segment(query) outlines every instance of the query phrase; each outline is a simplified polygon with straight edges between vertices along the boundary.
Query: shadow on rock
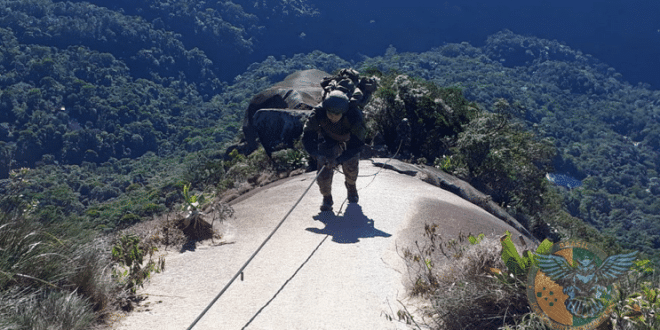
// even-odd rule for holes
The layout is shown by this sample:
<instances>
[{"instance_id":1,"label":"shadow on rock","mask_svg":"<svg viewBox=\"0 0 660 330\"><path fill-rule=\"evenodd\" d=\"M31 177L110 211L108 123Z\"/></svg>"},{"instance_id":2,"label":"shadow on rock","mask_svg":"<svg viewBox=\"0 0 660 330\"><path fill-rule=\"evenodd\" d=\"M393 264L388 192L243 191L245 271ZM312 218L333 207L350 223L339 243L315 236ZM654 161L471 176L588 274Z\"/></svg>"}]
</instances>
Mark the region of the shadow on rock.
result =
<instances>
[{"instance_id":1,"label":"shadow on rock","mask_svg":"<svg viewBox=\"0 0 660 330\"><path fill-rule=\"evenodd\" d=\"M334 242L345 244L359 242L359 238L389 237L392 235L375 228L373 220L364 215L361 207L357 204L349 204L343 215L338 216L331 212L322 212L312 218L321 222L326 226L322 229L316 228L307 228L306 230L314 233L332 236Z\"/></svg>"}]
</instances>

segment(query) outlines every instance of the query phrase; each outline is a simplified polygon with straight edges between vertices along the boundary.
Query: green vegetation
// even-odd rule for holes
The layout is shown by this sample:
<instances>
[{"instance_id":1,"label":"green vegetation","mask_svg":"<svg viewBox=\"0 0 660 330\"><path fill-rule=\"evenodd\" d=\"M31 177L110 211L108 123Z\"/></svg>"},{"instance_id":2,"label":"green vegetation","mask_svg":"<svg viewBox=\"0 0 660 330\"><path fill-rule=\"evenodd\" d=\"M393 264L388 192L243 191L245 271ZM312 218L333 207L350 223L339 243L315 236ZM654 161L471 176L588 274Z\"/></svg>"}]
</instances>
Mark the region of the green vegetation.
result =
<instances>
[{"instance_id":1,"label":"green vegetation","mask_svg":"<svg viewBox=\"0 0 660 330\"><path fill-rule=\"evenodd\" d=\"M252 154L225 153L229 144L238 140L244 110L253 95L298 69L316 68L328 72L352 65L343 59L317 51L279 59L269 57L235 77L231 70L244 70L233 61L254 50L264 24L284 19L286 15L313 16L317 12L303 1L270 2L245 7L228 2L151 1L142 2L2 0L0 36L0 241L0 314L6 327L81 329L108 313L111 295L140 287L154 266L132 270L139 260L153 251L147 240L121 237L111 243L91 241L186 205L194 206L193 196L223 196L228 199L275 179L302 172L307 163L301 148L277 151L270 160L261 149ZM610 254L635 248L656 262L660 245L660 134L657 105L660 93L625 84L615 70L558 43L504 33L491 37L484 48L452 43L425 53L399 54L392 48L382 57L368 58L354 65L364 73L380 76L380 89L365 111L371 144L385 143L391 155L401 148L404 159L434 165L463 179L484 192L540 238L578 238L598 245ZM656 305L655 285L638 283L631 287L647 322ZM566 173L582 180L583 186L573 189L553 186L544 179L545 172ZM524 45L540 57L518 67L506 60L508 50L525 54ZM508 292L517 300L514 283L483 287ZM113 263L129 267L113 281L108 271ZM633 303L622 303L620 315L639 312ZM424 259L426 270L437 269L438 262ZM111 261L111 246L122 247Z\"/></svg>"},{"instance_id":2,"label":"green vegetation","mask_svg":"<svg viewBox=\"0 0 660 330\"><path fill-rule=\"evenodd\" d=\"M511 273L515 276L523 276L527 274L530 268L534 263L535 257L533 253L527 250L521 255L518 252L511 238L511 233L507 231L504 237L500 239L502 252L501 255L503 263L509 271ZM540 243L535 252L537 254L549 254L553 245L552 241L545 239ZM502 274L501 270L494 269L492 271L498 274Z\"/></svg>"},{"instance_id":3,"label":"green vegetation","mask_svg":"<svg viewBox=\"0 0 660 330\"><path fill-rule=\"evenodd\" d=\"M88 329L99 317L103 317L112 303L120 293L115 282L111 281L108 272L109 256L102 241L91 239L88 231L81 231L77 228L69 228L65 241L54 235L43 225L34 221L32 215L18 216L0 215L0 327L7 329Z\"/></svg>"},{"instance_id":4,"label":"green vegetation","mask_svg":"<svg viewBox=\"0 0 660 330\"><path fill-rule=\"evenodd\" d=\"M527 250L520 254L521 248L515 246L508 231L500 240L486 237L482 234L475 236L460 236L455 239L444 240L437 225L426 225L424 239L416 243L415 248L406 248L402 250L411 277L412 293L430 300L430 307L424 310L423 319L417 320L407 311L398 317L434 329L454 329L477 328L521 330L529 329L544 330L550 329L539 316L530 311L527 299L527 277L529 268L534 261L534 254ZM659 297L660 283L654 268L649 260L638 260L620 282L610 318L600 329L655 329L659 323L658 313L660 309ZM539 246L533 247L537 254L550 253L553 243L545 239Z\"/></svg>"},{"instance_id":5,"label":"green vegetation","mask_svg":"<svg viewBox=\"0 0 660 330\"><path fill-rule=\"evenodd\" d=\"M151 244L146 245L141 243L140 237L126 234L120 237L117 243L112 249L112 260L118 262L119 266L113 270L113 277L117 279L119 283L123 284L125 288L135 294L138 288L141 288L152 272L159 272L164 269L164 259L160 256L157 262L152 259L153 255L158 249ZM150 257L145 266L144 261L145 254Z\"/></svg>"}]
</instances>

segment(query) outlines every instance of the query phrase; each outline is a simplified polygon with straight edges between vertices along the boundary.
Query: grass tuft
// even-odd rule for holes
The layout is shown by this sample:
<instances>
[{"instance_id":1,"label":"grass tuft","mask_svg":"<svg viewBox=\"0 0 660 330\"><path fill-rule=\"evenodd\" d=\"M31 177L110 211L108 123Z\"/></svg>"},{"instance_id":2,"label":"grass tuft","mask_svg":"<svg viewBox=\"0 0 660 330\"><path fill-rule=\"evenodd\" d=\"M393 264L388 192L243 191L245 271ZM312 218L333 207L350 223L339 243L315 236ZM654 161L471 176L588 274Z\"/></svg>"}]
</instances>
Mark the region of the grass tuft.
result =
<instances>
[{"instance_id":1,"label":"grass tuft","mask_svg":"<svg viewBox=\"0 0 660 330\"><path fill-rule=\"evenodd\" d=\"M70 292L42 290L34 292L27 293L14 291L4 292L1 299L0 312L1 318L0 325L4 329L63 330L70 330L87 329L95 319L91 306L86 299L82 297L74 291Z\"/></svg>"},{"instance_id":2,"label":"grass tuft","mask_svg":"<svg viewBox=\"0 0 660 330\"><path fill-rule=\"evenodd\" d=\"M0 215L0 329L86 329L96 320L102 318L108 311L117 287L111 280L108 273L111 263L108 257L107 245L100 241L80 242L76 239L60 240L51 234L39 223L29 218L5 215Z\"/></svg>"},{"instance_id":3,"label":"grass tuft","mask_svg":"<svg viewBox=\"0 0 660 330\"><path fill-rule=\"evenodd\" d=\"M482 238L474 243L468 242L467 238L461 235L455 240L444 241L435 231L435 226L426 226L425 237L429 240L422 245L417 244L417 251L404 250L404 259L408 266L413 282L411 294L421 296L429 300L432 304L425 312L436 323L428 327L439 329L494 329L507 324L514 324L529 312L524 280L514 277L494 276L493 269L506 269L501 257L501 245L497 239Z\"/></svg>"},{"instance_id":4,"label":"grass tuft","mask_svg":"<svg viewBox=\"0 0 660 330\"><path fill-rule=\"evenodd\" d=\"M494 328L506 324L507 320L512 323L529 311L525 289L525 283L514 277L507 281L497 280L488 270L492 268L505 269L501 259L501 248L498 240L485 238L481 243L469 246L462 256L443 265L438 271L438 289L432 296L436 312L440 317L445 329L459 329Z\"/></svg>"}]
</instances>

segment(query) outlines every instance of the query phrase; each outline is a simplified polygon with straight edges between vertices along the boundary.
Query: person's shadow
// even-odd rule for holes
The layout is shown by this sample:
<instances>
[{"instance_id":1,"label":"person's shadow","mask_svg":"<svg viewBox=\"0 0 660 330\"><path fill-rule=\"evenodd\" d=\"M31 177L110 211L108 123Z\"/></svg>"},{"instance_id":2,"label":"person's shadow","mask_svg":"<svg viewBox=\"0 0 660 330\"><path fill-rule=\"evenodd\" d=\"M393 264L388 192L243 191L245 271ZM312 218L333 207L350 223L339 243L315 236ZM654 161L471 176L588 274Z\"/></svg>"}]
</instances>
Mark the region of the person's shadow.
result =
<instances>
[{"instance_id":1,"label":"person's shadow","mask_svg":"<svg viewBox=\"0 0 660 330\"><path fill-rule=\"evenodd\" d=\"M320 213L312 218L321 222L326 226L322 229L316 228L307 228L306 230L314 233L331 236L334 242L345 244L359 242L359 238L389 237L392 235L375 228L373 220L364 215L361 207L357 204L348 204L345 213L341 216L337 216L332 212L328 211Z\"/></svg>"}]
</instances>

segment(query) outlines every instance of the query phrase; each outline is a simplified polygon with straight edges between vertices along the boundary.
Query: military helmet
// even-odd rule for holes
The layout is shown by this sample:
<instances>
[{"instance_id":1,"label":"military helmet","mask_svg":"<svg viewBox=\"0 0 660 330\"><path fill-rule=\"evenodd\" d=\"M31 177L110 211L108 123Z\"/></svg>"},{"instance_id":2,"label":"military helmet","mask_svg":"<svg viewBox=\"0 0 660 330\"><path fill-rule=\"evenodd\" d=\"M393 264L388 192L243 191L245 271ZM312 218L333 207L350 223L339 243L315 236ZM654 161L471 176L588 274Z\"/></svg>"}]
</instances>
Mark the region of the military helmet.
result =
<instances>
[{"instance_id":1,"label":"military helmet","mask_svg":"<svg viewBox=\"0 0 660 330\"><path fill-rule=\"evenodd\" d=\"M335 90L328 94L322 103L323 108L327 111L331 113L338 114L343 114L348 111L349 105L349 100L345 93Z\"/></svg>"}]
</instances>

